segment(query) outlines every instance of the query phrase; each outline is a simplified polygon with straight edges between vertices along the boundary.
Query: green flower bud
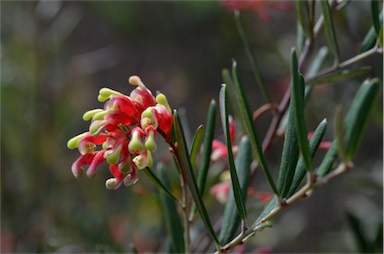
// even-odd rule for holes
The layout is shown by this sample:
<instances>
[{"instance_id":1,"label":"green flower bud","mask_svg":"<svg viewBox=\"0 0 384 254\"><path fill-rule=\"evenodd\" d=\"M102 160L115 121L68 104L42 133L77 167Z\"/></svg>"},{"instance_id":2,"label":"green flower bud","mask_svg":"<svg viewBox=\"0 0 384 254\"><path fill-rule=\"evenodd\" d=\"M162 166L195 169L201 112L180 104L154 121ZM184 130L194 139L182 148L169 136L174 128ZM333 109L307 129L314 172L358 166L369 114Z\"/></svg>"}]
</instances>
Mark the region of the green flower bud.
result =
<instances>
[{"instance_id":1,"label":"green flower bud","mask_svg":"<svg viewBox=\"0 0 384 254\"><path fill-rule=\"evenodd\" d=\"M124 96L120 92L113 90L109 88L102 88L101 90L100 88L99 94L100 96L108 98L112 95L120 96Z\"/></svg>"},{"instance_id":2,"label":"green flower bud","mask_svg":"<svg viewBox=\"0 0 384 254\"><path fill-rule=\"evenodd\" d=\"M165 107L169 114L172 114L172 111L168 103L167 99L165 95L161 93L159 93L156 97L156 102L161 105L163 105Z\"/></svg>"},{"instance_id":3,"label":"green flower bud","mask_svg":"<svg viewBox=\"0 0 384 254\"><path fill-rule=\"evenodd\" d=\"M77 148L81 139L87 136L88 132L84 133L83 133L76 136L72 138L67 142L67 146L69 149L73 149Z\"/></svg>"},{"instance_id":4,"label":"green flower bud","mask_svg":"<svg viewBox=\"0 0 384 254\"><path fill-rule=\"evenodd\" d=\"M122 149L122 145L119 145L117 149L113 152L107 155L106 158L108 164L116 164L118 161L120 153Z\"/></svg>"},{"instance_id":5,"label":"green flower bud","mask_svg":"<svg viewBox=\"0 0 384 254\"><path fill-rule=\"evenodd\" d=\"M91 119L95 114L104 111L101 109L92 109L94 110L90 110L84 113L83 118L84 121L87 121Z\"/></svg>"},{"instance_id":6,"label":"green flower bud","mask_svg":"<svg viewBox=\"0 0 384 254\"><path fill-rule=\"evenodd\" d=\"M141 140L140 133L137 131L133 131L132 134L132 138L130 142L129 143L128 148L130 152L138 152L142 151L143 147L143 144Z\"/></svg>"},{"instance_id":7,"label":"green flower bud","mask_svg":"<svg viewBox=\"0 0 384 254\"><path fill-rule=\"evenodd\" d=\"M147 138L144 145L145 145L146 150L148 150L153 152L157 149L157 145L155 141L154 135L154 131L150 131L148 136L147 137Z\"/></svg>"}]
</instances>

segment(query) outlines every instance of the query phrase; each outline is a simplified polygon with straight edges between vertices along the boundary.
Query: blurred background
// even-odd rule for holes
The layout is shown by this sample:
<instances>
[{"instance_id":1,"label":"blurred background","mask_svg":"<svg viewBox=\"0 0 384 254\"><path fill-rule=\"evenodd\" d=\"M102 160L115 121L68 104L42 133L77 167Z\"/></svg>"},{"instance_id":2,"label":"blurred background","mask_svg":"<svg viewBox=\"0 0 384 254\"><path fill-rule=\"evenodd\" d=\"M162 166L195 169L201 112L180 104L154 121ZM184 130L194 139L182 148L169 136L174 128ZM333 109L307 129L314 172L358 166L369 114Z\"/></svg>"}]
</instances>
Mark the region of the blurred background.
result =
<instances>
[{"instance_id":1,"label":"blurred background","mask_svg":"<svg viewBox=\"0 0 384 254\"><path fill-rule=\"evenodd\" d=\"M222 81L221 72L223 68L230 68L233 59L237 60L241 78L247 90L252 110L265 103L257 87L231 12L218 1L127 2L79 1L1 1L1 252L132 252L132 245L140 252L161 251L164 245L164 225L157 190L142 173L139 183L130 188L122 187L114 191L105 190L104 183L110 174L105 166L100 167L98 176L93 179L74 179L70 169L79 152L66 149L67 140L89 128L81 117L86 110L103 106L97 100L98 89L108 86L127 94L133 89L126 80L132 75L139 75L147 86L153 91L159 90L167 95L171 107L185 110L187 126L192 132L205 121L208 106L212 98L217 100ZM274 252L359 252L359 247L346 213L352 214L365 238L373 241L382 226L383 206L382 194L383 171L382 99L381 95L371 118L352 172L342 176L316 191L311 198L288 209L274 221L275 227L265 230L250 241L246 250L264 247ZM293 2L286 10L271 9L267 21L251 11L245 11L243 17L246 29L256 53L263 76L274 101L280 101L289 82L289 48L296 46L296 16ZM347 7L335 17L342 59L347 59L357 52L361 42L371 25L369 2L351 1ZM328 118L331 126L336 104L348 106L364 76L332 85L315 88L307 109L308 125L312 131L323 118ZM374 67L369 76L382 77L382 56L376 55L363 63ZM281 143L277 140L268 159L272 169L277 169ZM216 218L223 207L211 197L207 197L212 218ZM255 124L260 136L264 135L270 120L268 113ZM266 189L261 173L256 188ZM328 129L326 139L333 139L332 128ZM218 125L216 136L222 138L221 129ZM325 41L321 37L318 47ZM170 167L170 175L176 171Z\"/></svg>"}]
</instances>

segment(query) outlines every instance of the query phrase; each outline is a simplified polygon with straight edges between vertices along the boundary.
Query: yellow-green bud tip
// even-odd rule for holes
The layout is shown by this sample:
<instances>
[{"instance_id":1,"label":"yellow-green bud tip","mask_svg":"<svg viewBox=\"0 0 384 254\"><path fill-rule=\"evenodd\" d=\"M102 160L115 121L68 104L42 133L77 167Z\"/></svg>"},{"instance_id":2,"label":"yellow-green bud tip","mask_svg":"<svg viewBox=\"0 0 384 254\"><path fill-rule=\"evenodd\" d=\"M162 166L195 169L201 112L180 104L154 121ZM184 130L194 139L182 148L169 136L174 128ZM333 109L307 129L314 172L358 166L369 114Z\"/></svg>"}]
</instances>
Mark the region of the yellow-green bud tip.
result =
<instances>
[{"instance_id":1,"label":"yellow-green bud tip","mask_svg":"<svg viewBox=\"0 0 384 254\"><path fill-rule=\"evenodd\" d=\"M122 96L122 94L120 92L113 90L109 88L102 88L101 90L100 88L99 94L100 96L108 98L112 95Z\"/></svg>"},{"instance_id":2,"label":"yellow-green bud tip","mask_svg":"<svg viewBox=\"0 0 384 254\"><path fill-rule=\"evenodd\" d=\"M88 133L86 132L87 133L83 133L76 136L72 138L67 142L67 146L69 149L73 149L77 148L81 139L85 137Z\"/></svg>"},{"instance_id":3,"label":"yellow-green bud tip","mask_svg":"<svg viewBox=\"0 0 384 254\"><path fill-rule=\"evenodd\" d=\"M106 157L106 161L107 159L108 164L116 164L118 161L120 153L122 149L122 145L120 145L114 152L109 154Z\"/></svg>"},{"instance_id":4,"label":"yellow-green bud tip","mask_svg":"<svg viewBox=\"0 0 384 254\"><path fill-rule=\"evenodd\" d=\"M139 77L135 75L134 75L130 77L128 81L131 85L138 86L142 89L145 90L146 88L146 87Z\"/></svg>"},{"instance_id":5,"label":"yellow-green bud tip","mask_svg":"<svg viewBox=\"0 0 384 254\"><path fill-rule=\"evenodd\" d=\"M156 96L156 102L159 104L164 106L167 110L170 115L171 113L172 112L167 100L166 96L164 94L160 93Z\"/></svg>"},{"instance_id":6,"label":"yellow-green bud tip","mask_svg":"<svg viewBox=\"0 0 384 254\"><path fill-rule=\"evenodd\" d=\"M88 121L89 120L96 114L103 111L102 109L92 109L94 110L90 110L84 113L83 118L84 121Z\"/></svg>"}]
</instances>

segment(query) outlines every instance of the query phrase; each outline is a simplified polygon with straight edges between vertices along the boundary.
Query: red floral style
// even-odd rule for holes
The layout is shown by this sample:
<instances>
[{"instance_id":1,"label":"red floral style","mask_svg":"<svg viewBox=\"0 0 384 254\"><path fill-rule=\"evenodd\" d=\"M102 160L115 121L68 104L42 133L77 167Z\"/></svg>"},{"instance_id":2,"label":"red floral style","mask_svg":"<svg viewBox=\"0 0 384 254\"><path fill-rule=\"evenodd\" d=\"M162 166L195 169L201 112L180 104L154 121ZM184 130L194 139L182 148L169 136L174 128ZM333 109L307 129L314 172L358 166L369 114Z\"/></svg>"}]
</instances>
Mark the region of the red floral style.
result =
<instances>
[{"instance_id":1,"label":"red floral style","mask_svg":"<svg viewBox=\"0 0 384 254\"><path fill-rule=\"evenodd\" d=\"M254 12L258 15L263 22L268 22L270 18L269 11L271 9L289 10L291 3L288 2L290 1L283 1L261 0L221 0L221 2L225 7L231 11L238 10L245 10L249 11Z\"/></svg>"},{"instance_id":2,"label":"red floral style","mask_svg":"<svg viewBox=\"0 0 384 254\"><path fill-rule=\"evenodd\" d=\"M154 97L137 76L133 76L128 79L130 84L137 86L128 96L107 88L102 88L99 93L98 100L105 103L104 109L96 109L86 112L82 118L87 121L91 120L89 131L79 135L68 141L68 148L73 149L77 147L81 155L72 165L72 173L76 178L81 177L84 173L84 167L89 165L86 171L87 176L92 177L96 175L96 170L99 165L105 161L109 164L109 168L111 173L114 177L106 181L106 187L110 189L116 189L123 183L127 186L131 185L137 182L138 178L137 170L152 166L152 157L151 152L154 152L157 148L155 140L156 135L160 132L166 140L171 136L172 120L171 110L168 104L166 97L161 93ZM102 148L97 151L98 146Z\"/></svg>"}]
</instances>

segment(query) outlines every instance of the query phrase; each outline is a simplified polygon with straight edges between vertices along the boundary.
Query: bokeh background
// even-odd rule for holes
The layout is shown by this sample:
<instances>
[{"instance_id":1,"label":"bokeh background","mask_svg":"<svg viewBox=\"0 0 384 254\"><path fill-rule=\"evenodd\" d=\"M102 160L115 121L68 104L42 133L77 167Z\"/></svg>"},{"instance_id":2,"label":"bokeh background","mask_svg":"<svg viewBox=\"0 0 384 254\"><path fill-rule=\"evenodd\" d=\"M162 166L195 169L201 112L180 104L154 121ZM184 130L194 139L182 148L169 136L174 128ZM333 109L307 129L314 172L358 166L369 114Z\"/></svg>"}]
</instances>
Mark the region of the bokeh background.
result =
<instances>
[{"instance_id":1,"label":"bokeh background","mask_svg":"<svg viewBox=\"0 0 384 254\"><path fill-rule=\"evenodd\" d=\"M87 124L80 119L86 110L102 106L96 99L99 88L106 86L127 93L133 88L127 82L129 75L138 74L152 91L159 90L166 94L172 107L184 110L190 131L205 122L206 112L211 98L217 99L222 80L220 71L231 66L232 59L236 59L253 110L265 103L256 85L231 13L217 1L156 2L50 1L1 1L1 252L131 252L133 244L139 252L161 251L164 246L164 224L157 190L142 174L139 182L133 187L109 191L104 188L104 181L110 176L104 165L95 179L74 179L70 170L71 164L78 156L77 152L66 149L67 140L87 129ZM247 244L247 252L263 246L274 252L358 252L358 247L346 216L348 211L361 221L361 230L367 239L373 239L382 219L383 146L382 123L382 95L374 110L352 171L316 191L311 198L292 207L274 221L275 227L264 230ZM247 31L258 58L261 70L274 100L279 101L288 85L290 47L296 46L296 25L294 4L287 10L271 10L268 21L262 20L252 11L245 12L243 16ZM369 2L352 1L336 18L342 59L347 59L353 56L371 25ZM347 107L364 77L314 89L307 111L308 125L312 129L324 118L328 118L331 126L335 105L341 104ZM375 56L364 62L375 69L368 75L382 77L382 56ZM276 141L272 150L277 150L268 157L271 167L277 169L281 141ZM208 196L210 213L216 218L223 205ZM256 125L260 136L264 135L270 119L267 113ZM265 186L261 174L257 183L262 190ZM327 132L327 139L333 138L332 127ZM215 136L222 138L219 126ZM318 46L325 42L321 37Z\"/></svg>"}]
</instances>

